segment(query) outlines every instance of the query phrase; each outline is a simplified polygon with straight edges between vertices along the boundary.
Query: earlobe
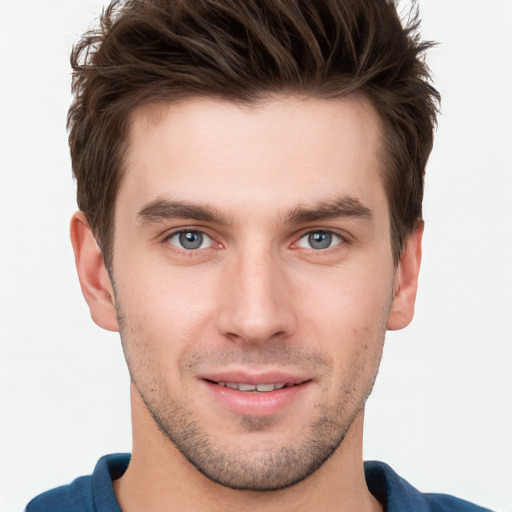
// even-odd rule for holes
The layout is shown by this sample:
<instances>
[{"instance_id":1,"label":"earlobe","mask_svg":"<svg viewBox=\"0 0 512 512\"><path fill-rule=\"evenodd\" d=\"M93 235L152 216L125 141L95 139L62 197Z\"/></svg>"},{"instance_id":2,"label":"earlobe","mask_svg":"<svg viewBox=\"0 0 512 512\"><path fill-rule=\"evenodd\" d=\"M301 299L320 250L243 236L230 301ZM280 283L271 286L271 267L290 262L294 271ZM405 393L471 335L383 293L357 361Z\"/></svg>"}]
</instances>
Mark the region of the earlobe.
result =
<instances>
[{"instance_id":1,"label":"earlobe","mask_svg":"<svg viewBox=\"0 0 512 512\"><path fill-rule=\"evenodd\" d=\"M387 330L398 330L404 328L411 322L414 315L414 308L417 290L422 249L421 248L422 237L424 228L424 222L420 221L417 228L408 237L404 245L399 263L396 271L394 296L388 317Z\"/></svg>"},{"instance_id":2,"label":"earlobe","mask_svg":"<svg viewBox=\"0 0 512 512\"><path fill-rule=\"evenodd\" d=\"M71 240L74 252L77 271L83 295L88 304L93 321L98 325L106 330L119 331L115 306L115 299L113 289L102 255L83 212L79 211L72 216L70 230Z\"/></svg>"}]
</instances>

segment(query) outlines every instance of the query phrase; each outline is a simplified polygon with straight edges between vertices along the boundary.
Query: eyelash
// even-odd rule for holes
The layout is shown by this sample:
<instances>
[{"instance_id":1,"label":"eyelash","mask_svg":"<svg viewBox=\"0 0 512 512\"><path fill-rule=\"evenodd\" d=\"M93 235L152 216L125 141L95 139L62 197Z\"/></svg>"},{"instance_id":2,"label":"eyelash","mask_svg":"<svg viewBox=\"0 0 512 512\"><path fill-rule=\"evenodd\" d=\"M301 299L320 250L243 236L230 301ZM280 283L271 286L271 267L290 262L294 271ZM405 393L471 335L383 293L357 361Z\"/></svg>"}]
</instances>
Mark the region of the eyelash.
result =
<instances>
[{"instance_id":1,"label":"eyelash","mask_svg":"<svg viewBox=\"0 0 512 512\"><path fill-rule=\"evenodd\" d=\"M200 251L213 248L221 248L222 244L216 242L214 238L206 233L203 229L193 228L180 228L179 230L173 231L164 238L163 242L173 246L173 250L189 256L192 256L196 254ZM178 237L187 234L193 234L200 235L209 239L211 243L208 247L201 248L201 247L189 249L175 244L171 241L174 237Z\"/></svg>"},{"instance_id":2,"label":"eyelash","mask_svg":"<svg viewBox=\"0 0 512 512\"><path fill-rule=\"evenodd\" d=\"M328 229L310 229L307 231L302 233L300 237L292 245L292 247L297 247L306 249L315 253L322 253L326 251L333 250L347 242L346 238L336 231ZM315 234L319 234L326 235L330 237L329 246L324 248L304 247L300 246L299 244L302 240ZM335 239L339 240L333 245L330 244L336 241ZM311 246L311 239L307 241Z\"/></svg>"},{"instance_id":3,"label":"eyelash","mask_svg":"<svg viewBox=\"0 0 512 512\"><path fill-rule=\"evenodd\" d=\"M200 252L209 249L219 249L224 246L220 243L215 241L214 237L210 236L204 229L192 228L184 227L170 233L164 238L164 243L169 244L173 246L173 250L185 255L192 257ZM303 249L309 253L318 255L338 249L348 242L347 237L334 230L317 228L318 229L309 229L301 233L290 246L291 249ZM170 241L175 237L186 234L193 234L200 235L208 238L211 242L208 247L189 248L181 247L176 243ZM330 244L338 238L337 244L323 248L305 247L298 245L305 237L320 233L331 237ZM204 242L204 241L201 242L201 246Z\"/></svg>"}]
</instances>

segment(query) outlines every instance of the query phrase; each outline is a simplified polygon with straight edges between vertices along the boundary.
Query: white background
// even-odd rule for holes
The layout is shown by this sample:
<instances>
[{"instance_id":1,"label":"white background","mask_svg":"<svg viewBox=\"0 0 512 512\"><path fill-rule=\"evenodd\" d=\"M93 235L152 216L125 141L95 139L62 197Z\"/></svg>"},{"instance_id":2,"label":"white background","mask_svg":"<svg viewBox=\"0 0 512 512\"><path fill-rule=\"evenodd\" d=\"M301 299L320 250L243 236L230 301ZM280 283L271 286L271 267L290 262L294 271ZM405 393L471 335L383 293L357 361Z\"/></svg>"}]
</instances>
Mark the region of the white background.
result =
<instances>
[{"instance_id":1,"label":"white background","mask_svg":"<svg viewBox=\"0 0 512 512\"><path fill-rule=\"evenodd\" d=\"M429 56L436 83L444 98L435 149L428 167L425 204L426 231L416 319L404 332L389 334L379 379L368 405L364 458L384 460L421 490L451 493L504 512L512 511L512 296L512 70L512 0L422 0L423 36L441 43ZM64 119L70 102L68 57L71 45L101 11L102 0L0 0L0 491L0 512L20 511L33 495L89 472L102 454L130 450L129 382L117 334L102 332L90 319L76 280L67 224L75 206Z\"/></svg>"}]
</instances>

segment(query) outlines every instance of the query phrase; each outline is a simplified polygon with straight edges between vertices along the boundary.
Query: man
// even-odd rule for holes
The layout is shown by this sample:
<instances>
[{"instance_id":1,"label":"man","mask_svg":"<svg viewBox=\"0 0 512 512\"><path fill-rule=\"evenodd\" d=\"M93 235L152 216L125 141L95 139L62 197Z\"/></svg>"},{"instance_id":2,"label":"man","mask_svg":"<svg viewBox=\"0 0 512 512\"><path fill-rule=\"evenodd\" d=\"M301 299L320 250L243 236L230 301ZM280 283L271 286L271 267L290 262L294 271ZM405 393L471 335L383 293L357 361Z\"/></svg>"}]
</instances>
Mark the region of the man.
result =
<instances>
[{"instance_id":1,"label":"man","mask_svg":"<svg viewBox=\"0 0 512 512\"><path fill-rule=\"evenodd\" d=\"M119 331L132 382L133 454L101 458L93 474L39 496L26 507L30 511L286 510L353 511L484 510L450 496L421 494L382 463L362 463L363 410L377 373L386 329L403 329L412 320L421 255L423 174L432 144L438 94L429 84L423 53L429 45L418 40L414 24L403 29L393 4L380 0L243 1L239 0L114 1L103 15L100 30L85 35L73 52L75 100L69 112L70 143L80 210L72 219L71 235L82 290L95 322L105 329Z\"/></svg>"}]
</instances>

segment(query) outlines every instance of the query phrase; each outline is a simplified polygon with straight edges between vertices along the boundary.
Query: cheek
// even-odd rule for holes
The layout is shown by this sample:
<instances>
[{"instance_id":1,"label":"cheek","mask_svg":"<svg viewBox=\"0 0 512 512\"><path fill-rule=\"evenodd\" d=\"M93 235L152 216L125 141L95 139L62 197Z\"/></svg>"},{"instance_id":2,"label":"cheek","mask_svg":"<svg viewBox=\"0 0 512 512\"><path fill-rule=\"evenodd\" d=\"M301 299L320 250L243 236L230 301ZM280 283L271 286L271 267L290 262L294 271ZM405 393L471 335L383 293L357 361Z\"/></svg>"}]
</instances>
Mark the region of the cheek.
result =
<instances>
[{"instance_id":1,"label":"cheek","mask_svg":"<svg viewBox=\"0 0 512 512\"><path fill-rule=\"evenodd\" d=\"M304 282L301 291L302 296L301 303L302 313L320 328L330 331L339 336L361 336L364 332L382 328L386 323L392 299L393 285L392 271L383 273L381 268L374 268L368 266L361 270L356 269L345 272L336 269L324 275L322 279L323 286L314 287Z\"/></svg>"},{"instance_id":2,"label":"cheek","mask_svg":"<svg viewBox=\"0 0 512 512\"><path fill-rule=\"evenodd\" d=\"M171 354L179 354L188 348L191 343L197 344L205 337L214 317L215 299L213 291L217 288L211 280L205 280L204 276L194 275L188 270L176 269L155 265L148 269L138 265L136 274L118 272L119 279L116 278L116 297L122 317L122 329L126 344L137 344L140 351L145 345L146 357L157 359Z\"/></svg>"},{"instance_id":3,"label":"cheek","mask_svg":"<svg viewBox=\"0 0 512 512\"><path fill-rule=\"evenodd\" d=\"M383 348L388 314L392 298L392 278L390 274L383 276L382 269L378 272L367 267L368 271L346 273L336 272L323 281L329 284L322 289L309 287L308 292L303 295L300 318L302 318L301 337L304 343L311 343L331 358L336 381L341 388L341 394L347 393L352 396L351 390L358 389L357 396L369 393L377 372Z\"/></svg>"}]
</instances>

